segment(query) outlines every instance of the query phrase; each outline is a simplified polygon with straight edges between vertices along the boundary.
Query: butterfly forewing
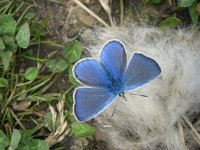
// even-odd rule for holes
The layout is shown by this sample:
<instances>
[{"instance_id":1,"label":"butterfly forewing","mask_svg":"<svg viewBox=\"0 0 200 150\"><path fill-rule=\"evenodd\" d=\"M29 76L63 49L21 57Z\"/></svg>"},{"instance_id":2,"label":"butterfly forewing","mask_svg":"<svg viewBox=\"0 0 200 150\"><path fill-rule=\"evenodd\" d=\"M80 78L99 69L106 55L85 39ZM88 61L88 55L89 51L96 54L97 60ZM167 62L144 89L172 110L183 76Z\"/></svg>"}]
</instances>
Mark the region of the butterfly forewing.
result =
<instances>
[{"instance_id":1,"label":"butterfly forewing","mask_svg":"<svg viewBox=\"0 0 200 150\"><path fill-rule=\"evenodd\" d=\"M149 82L154 79L160 74L161 70L157 63L152 59L144 55L139 53L135 53L132 57L129 64L127 69L125 72L123 82L124 80L124 83L125 91L130 90L132 90L145 84Z\"/></svg>"},{"instance_id":2,"label":"butterfly forewing","mask_svg":"<svg viewBox=\"0 0 200 150\"><path fill-rule=\"evenodd\" d=\"M77 79L78 80L82 83L87 86L100 87L104 87L110 84L108 78L105 73L103 69L97 60L93 59L83 59L76 64L74 68L74 75Z\"/></svg>"},{"instance_id":3,"label":"butterfly forewing","mask_svg":"<svg viewBox=\"0 0 200 150\"><path fill-rule=\"evenodd\" d=\"M100 58L100 62L104 65L106 69L110 74L111 77L116 79L120 79L122 76L126 68L127 60L127 58L124 46L120 41L114 40L112 41L108 41L110 42L106 43L102 50L102 52Z\"/></svg>"}]
</instances>

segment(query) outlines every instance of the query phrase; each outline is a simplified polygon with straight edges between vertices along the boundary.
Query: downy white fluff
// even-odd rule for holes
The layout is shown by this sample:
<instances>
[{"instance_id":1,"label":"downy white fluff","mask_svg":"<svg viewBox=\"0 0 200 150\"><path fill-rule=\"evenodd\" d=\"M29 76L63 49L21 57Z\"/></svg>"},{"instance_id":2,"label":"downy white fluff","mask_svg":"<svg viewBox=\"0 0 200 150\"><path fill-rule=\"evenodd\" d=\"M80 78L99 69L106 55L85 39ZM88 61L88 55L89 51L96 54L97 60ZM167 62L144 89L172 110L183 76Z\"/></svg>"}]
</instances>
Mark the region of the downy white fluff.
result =
<instances>
[{"instance_id":1,"label":"downy white fluff","mask_svg":"<svg viewBox=\"0 0 200 150\"><path fill-rule=\"evenodd\" d=\"M100 116L96 117L96 123L99 133L97 138L107 141L110 149L129 150L142 149L181 150L185 149L185 146L177 126L177 122L181 120L182 115L199 109L200 101L200 35L196 29L182 30L168 30L164 31L159 29L133 25L130 27L119 27L99 29L92 32L93 45L86 46L90 55L98 59L101 47L106 41L113 39L119 39L124 43L128 57L129 57L136 51L141 52L148 56L153 58L157 62L161 68L161 73L158 78L140 88L125 94L127 101L125 101L119 97L116 99L117 105L113 118L111 116L115 106L115 103L106 110ZM146 95L147 97L132 95L132 93ZM190 145L185 145L191 148Z\"/></svg>"}]
</instances>

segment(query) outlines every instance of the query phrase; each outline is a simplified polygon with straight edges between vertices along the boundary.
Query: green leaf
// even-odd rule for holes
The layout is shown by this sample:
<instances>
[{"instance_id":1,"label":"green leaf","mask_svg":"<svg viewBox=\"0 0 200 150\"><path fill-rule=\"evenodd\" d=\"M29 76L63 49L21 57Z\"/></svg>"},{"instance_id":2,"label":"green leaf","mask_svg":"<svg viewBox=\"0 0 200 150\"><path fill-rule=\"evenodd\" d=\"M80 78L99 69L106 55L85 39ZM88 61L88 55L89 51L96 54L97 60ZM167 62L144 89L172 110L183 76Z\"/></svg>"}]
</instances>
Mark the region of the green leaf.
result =
<instances>
[{"instance_id":1,"label":"green leaf","mask_svg":"<svg viewBox=\"0 0 200 150\"><path fill-rule=\"evenodd\" d=\"M33 139L32 138L31 134L29 130L25 130L21 131L21 139L19 145L20 146L26 145L30 143L29 142ZM20 149L20 148L19 147L19 149Z\"/></svg>"},{"instance_id":2,"label":"green leaf","mask_svg":"<svg viewBox=\"0 0 200 150\"><path fill-rule=\"evenodd\" d=\"M34 101L38 101L38 100L42 102L42 101L45 102L45 101L48 102L55 100L60 100L60 96L57 96L61 93L47 93L49 94L39 95L31 95L26 98L28 98Z\"/></svg>"},{"instance_id":3,"label":"green leaf","mask_svg":"<svg viewBox=\"0 0 200 150\"><path fill-rule=\"evenodd\" d=\"M189 7L197 0L179 0L179 6L182 7Z\"/></svg>"},{"instance_id":4,"label":"green leaf","mask_svg":"<svg viewBox=\"0 0 200 150\"><path fill-rule=\"evenodd\" d=\"M11 137L11 141L10 145L13 149L17 149L19 142L21 138L21 134L19 130L15 129L14 129Z\"/></svg>"},{"instance_id":5,"label":"green leaf","mask_svg":"<svg viewBox=\"0 0 200 150\"><path fill-rule=\"evenodd\" d=\"M0 16L0 35L2 35L13 36L15 33L16 28L17 24L15 20L15 19L8 15L2 15L4 16Z\"/></svg>"},{"instance_id":6,"label":"green leaf","mask_svg":"<svg viewBox=\"0 0 200 150\"><path fill-rule=\"evenodd\" d=\"M24 77L28 80L32 81L35 80L36 76L37 77L39 70L39 69L35 67L31 67L27 69L24 75Z\"/></svg>"},{"instance_id":7,"label":"green leaf","mask_svg":"<svg viewBox=\"0 0 200 150\"><path fill-rule=\"evenodd\" d=\"M27 48L29 46L30 38L30 32L29 25L30 24L26 23L24 24L23 24L20 28L16 37L17 42L20 47L23 48Z\"/></svg>"},{"instance_id":8,"label":"green leaf","mask_svg":"<svg viewBox=\"0 0 200 150\"><path fill-rule=\"evenodd\" d=\"M80 59L82 51L83 51L83 49L79 41L75 40L71 42L66 44L64 48L63 54L65 59L71 63L72 63L78 60L79 59Z\"/></svg>"},{"instance_id":9,"label":"green leaf","mask_svg":"<svg viewBox=\"0 0 200 150\"><path fill-rule=\"evenodd\" d=\"M162 0L152 0L150 1L154 4L158 4L161 3Z\"/></svg>"},{"instance_id":10,"label":"green leaf","mask_svg":"<svg viewBox=\"0 0 200 150\"><path fill-rule=\"evenodd\" d=\"M7 87L8 85L8 81L4 78L0 78L0 87Z\"/></svg>"},{"instance_id":11,"label":"green leaf","mask_svg":"<svg viewBox=\"0 0 200 150\"><path fill-rule=\"evenodd\" d=\"M16 46L15 41L13 37L5 36L3 36L4 45L5 45L7 51L9 51L16 52L17 50L17 44Z\"/></svg>"},{"instance_id":12,"label":"green leaf","mask_svg":"<svg viewBox=\"0 0 200 150\"><path fill-rule=\"evenodd\" d=\"M0 101L2 101L3 97L2 93L0 93Z\"/></svg>"},{"instance_id":13,"label":"green leaf","mask_svg":"<svg viewBox=\"0 0 200 150\"><path fill-rule=\"evenodd\" d=\"M1 144L0 146L0 150L6 150Z\"/></svg>"},{"instance_id":14,"label":"green leaf","mask_svg":"<svg viewBox=\"0 0 200 150\"><path fill-rule=\"evenodd\" d=\"M16 150L14 149L13 149L10 145L7 150Z\"/></svg>"},{"instance_id":15,"label":"green leaf","mask_svg":"<svg viewBox=\"0 0 200 150\"><path fill-rule=\"evenodd\" d=\"M46 17L40 24L41 24L39 28L37 28L37 30L35 31L37 31L34 36L34 39L40 39L43 34L44 34L44 30L48 22L49 18L50 17Z\"/></svg>"},{"instance_id":16,"label":"green leaf","mask_svg":"<svg viewBox=\"0 0 200 150\"><path fill-rule=\"evenodd\" d=\"M165 29L171 28L176 26L181 22L180 19L179 19L175 17L170 17L160 22L159 25L160 28Z\"/></svg>"},{"instance_id":17,"label":"green leaf","mask_svg":"<svg viewBox=\"0 0 200 150\"><path fill-rule=\"evenodd\" d=\"M34 19L32 18L34 17L38 14L34 12L29 12L23 17L28 20Z\"/></svg>"},{"instance_id":18,"label":"green leaf","mask_svg":"<svg viewBox=\"0 0 200 150\"><path fill-rule=\"evenodd\" d=\"M59 128L58 127L60 126L60 116L59 113L55 119L54 121L54 118L53 118L51 113L47 113L44 117L44 121L48 124L48 126L51 130L55 130Z\"/></svg>"},{"instance_id":19,"label":"green leaf","mask_svg":"<svg viewBox=\"0 0 200 150\"><path fill-rule=\"evenodd\" d=\"M9 66L9 62L11 61L12 55L12 51L5 51L1 53L0 52L0 56L4 65L4 69L6 72Z\"/></svg>"},{"instance_id":20,"label":"green leaf","mask_svg":"<svg viewBox=\"0 0 200 150\"><path fill-rule=\"evenodd\" d=\"M44 120L47 124L50 129L52 130L56 129L54 127L54 123L53 118L51 113L50 112L48 113L44 116ZM57 120L57 119L56 118L56 120Z\"/></svg>"},{"instance_id":21,"label":"green leaf","mask_svg":"<svg viewBox=\"0 0 200 150\"><path fill-rule=\"evenodd\" d=\"M30 143L29 145L30 149L31 150L49 150L49 147L47 142L43 140L35 139L33 139Z\"/></svg>"},{"instance_id":22,"label":"green leaf","mask_svg":"<svg viewBox=\"0 0 200 150\"><path fill-rule=\"evenodd\" d=\"M42 140L36 139L32 139L31 132L28 130L23 130L25 131L21 131L22 138L21 138L18 148L20 150L49 150L49 147L47 142Z\"/></svg>"},{"instance_id":23,"label":"green leaf","mask_svg":"<svg viewBox=\"0 0 200 150\"><path fill-rule=\"evenodd\" d=\"M5 49L5 46L0 36L0 51Z\"/></svg>"},{"instance_id":24,"label":"green leaf","mask_svg":"<svg viewBox=\"0 0 200 150\"><path fill-rule=\"evenodd\" d=\"M27 93L31 91L32 93L35 89L36 90L48 82L51 78L52 77L47 77L49 78L44 78L40 80L39 79L39 83L38 81L37 84L27 89L22 90L21 92L15 95L15 98L16 96L18 101L19 99L19 101L24 99L27 95Z\"/></svg>"},{"instance_id":25,"label":"green leaf","mask_svg":"<svg viewBox=\"0 0 200 150\"><path fill-rule=\"evenodd\" d=\"M11 126L13 126L13 118L9 109L6 114L6 118Z\"/></svg>"},{"instance_id":26,"label":"green leaf","mask_svg":"<svg viewBox=\"0 0 200 150\"><path fill-rule=\"evenodd\" d=\"M54 73L58 73L63 71L68 67L68 63L63 59L62 58L58 58L56 59L52 59L46 62L45 65Z\"/></svg>"},{"instance_id":27,"label":"green leaf","mask_svg":"<svg viewBox=\"0 0 200 150\"><path fill-rule=\"evenodd\" d=\"M75 78L73 74L73 69L72 71L73 67L74 66L70 65L68 72L70 82L75 86L79 86L80 84L79 83Z\"/></svg>"},{"instance_id":28,"label":"green leaf","mask_svg":"<svg viewBox=\"0 0 200 150\"><path fill-rule=\"evenodd\" d=\"M46 122L49 128L52 130L54 129L54 124L52 123L54 123L52 118L52 114L50 112L46 114L45 114L44 118L44 122Z\"/></svg>"},{"instance_id":29,"label":"green leaf","mask_svg":"<svg viewBox=\"0 0 200 150\"><path fill-rule=\"evenodd\" d=\"M189 13L191 20L192 18L192 23L195 24L193 23L197 23L198 19L197 5L197 4L196 0L189 8Z\"/></svg>"},{"instance_id":30,"label":"green leaf","mask_svg":"<svg viewBox=\"0 0 200 150\"><path fill-rule=\"evenodd\" d=\"M0 144L1 148L6 148L9 144L10 143L9 139L6 135L5 133L0 130Z\"/></svg>"},{"instance_id":31,"label":"green leaf","mask_svg":"<svg viewBox=\"0 0 200 150\"><path fill-rule=\"evenodd\" d=\"M68 112L72 112L73 110L72 111L73 105L73 100L71 95L67 95L65 99L66 109Z\"/></svg>"},{"instance_id":32,"label":"green leaf","mask_svg":"<svg viewBox=\"0 0 200 150\"><path fill-rule=\"evenodd\" d=\"M77 138L85 137L93 135L95 131L95 129L89 125L85 123L79 122L76 122L72 123L72 129L71 133Z\"/></svg>"}]
</instances>

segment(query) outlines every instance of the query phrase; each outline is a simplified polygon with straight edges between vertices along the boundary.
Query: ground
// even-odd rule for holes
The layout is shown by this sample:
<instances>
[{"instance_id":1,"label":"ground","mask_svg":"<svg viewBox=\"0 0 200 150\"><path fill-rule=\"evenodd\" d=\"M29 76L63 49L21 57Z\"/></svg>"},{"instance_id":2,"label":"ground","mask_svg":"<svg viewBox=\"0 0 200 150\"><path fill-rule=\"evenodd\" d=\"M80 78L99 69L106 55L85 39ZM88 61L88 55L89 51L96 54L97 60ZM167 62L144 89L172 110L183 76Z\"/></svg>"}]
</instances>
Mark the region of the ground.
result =
<instances>
[{"instance_id":1,"label":"ground","mask_svg":"<svg viewBox=\"0 0 200 150\"><path fill-rule=\"evenodd\" d=\"M38 11L42 18L49 17L49 21L47 25L47 30L50 36L48 38L57 42L62 45L74 39L78 39L82 42L87 41L85 34L92 34L92 29L105 26L98 22L95 18L91 16L84 10L71 0L58 1L62 3L51 2L46 0L41 1L39 0L30 0L30 2L34 2L36 5L36 11ZM190 20L188 15L183 8L177 11L174 5L170 5L167 0L160 5L144 5L143 0L137 0L135 1L124 1L125 3L124 24L128 24L138 22L143 22L150 25L157 25L162 19L167 17L171 15L176 11L180 19L184 19L183 26L190 24ZM90 138L80 139L76 139L71 136L67 136L65 140L59 144L53 147L61 146L66 147L63 149L80 150L82 149L87 150L99 150L103 149L106 150L108 143L101 141L96 140L95 137L99 135L95 135ZM98 1L86 0L81 0L89 9L93 11L108 24L110 24L109 20L106 13ZM64 73L59 76L51 87L53 87L49 90L56 92L61 92L67 88L68 81L67 78L67 73ZM113 1L112 8L112 17L114 18L115 24L120 25L120 9L119 0ZM46 49L41 55L46 55L51 51L58 51L59 55L59 49L57 48L48 50L50 49Z\"/></svg>"}]
</instances>

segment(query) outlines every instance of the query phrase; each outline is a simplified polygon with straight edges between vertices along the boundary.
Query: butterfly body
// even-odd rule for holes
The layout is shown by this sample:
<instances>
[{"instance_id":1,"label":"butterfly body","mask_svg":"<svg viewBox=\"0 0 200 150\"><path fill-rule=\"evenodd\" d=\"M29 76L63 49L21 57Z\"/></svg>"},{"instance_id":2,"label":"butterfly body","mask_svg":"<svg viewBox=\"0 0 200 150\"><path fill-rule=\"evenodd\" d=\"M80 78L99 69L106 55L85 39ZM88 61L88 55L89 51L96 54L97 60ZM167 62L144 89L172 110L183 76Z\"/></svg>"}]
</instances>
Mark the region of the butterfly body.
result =
<instances>
[{"instance_id":1,"label":"butterfly body","mask_svg":"<svg viewBox=\"0 0 200 150\"><path fill-rule=\"evenodd\" d=\"M74 101L74 106L73 108L75 117L79 121L85 121L89 120L93 118L99 114L109 106L114 100L117 95L124 97L124 92L132 90L141 86L149 82L157 77L161 72L160 68L156 62L152 59L142 54L138 53L133 54L128 65L127 64L127 58L124 45L118 40L111 40L103 46L102 51L100 56L100 60L92 59L85 59L81 60L75 64L73 70L74 76L80 83L84 85L75 89L73 97Z\"/></svg>"},{"instance_id":2,"label":"butterfly body","mask_svg":"<svg viewBox=\"0 0 200 150\"><path fill-rule=\"evenodd\" d=\"M124 91L124 86L122 81L120 80L122 79L116 79L112 77L108 76L109 82L110 80L109 86L108 84L106 88L108 88L111 93L112 91L112 93L117 95Z\"/></svg>"}]
</instances>

